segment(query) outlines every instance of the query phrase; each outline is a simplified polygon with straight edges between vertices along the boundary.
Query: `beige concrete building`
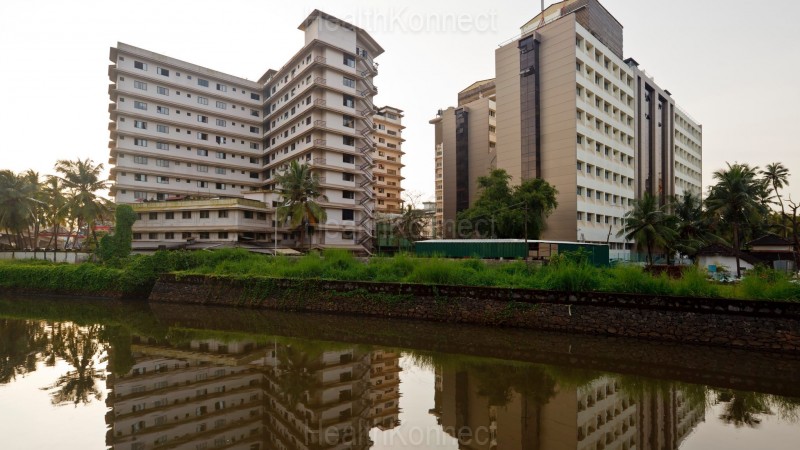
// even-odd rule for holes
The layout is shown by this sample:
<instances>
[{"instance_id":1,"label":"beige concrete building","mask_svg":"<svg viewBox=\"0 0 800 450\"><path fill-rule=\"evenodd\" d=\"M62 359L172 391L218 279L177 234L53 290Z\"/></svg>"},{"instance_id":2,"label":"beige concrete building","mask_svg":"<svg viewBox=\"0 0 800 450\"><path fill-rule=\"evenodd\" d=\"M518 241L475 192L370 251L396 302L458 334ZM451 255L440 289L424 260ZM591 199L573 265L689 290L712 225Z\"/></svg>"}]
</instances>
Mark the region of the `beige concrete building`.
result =
<instances>
[{"instance_id":1,"label":"beige concrete building","mask_svg":"<svg viewBox=\"0 0 800 450\"><path fill-rule=\"evenodd\" d=\"M475 181L480 177L488 175L491 170L497 166L496 141L496 118L495 79L477 81L458 93L458 107L440 110L435 118L428 123L434 124L436 149L436 198L435 237L455 238L457 229L456 216L458 212L469 207L479 194Z\"/></svg>"},{"instance_id":2,"label":"beige concrete building","mask_svg":"<svg viewBox=\"0 0 800 450\"><path fill-rule=\"evenodd\" d=\"M368 250L372 247L375 211L382 209L400 209L402 138L401 110L392 107L376 108L372 100L378 91L373 81L379 70L375 60L384 50L366 31L315 9L298 27L306 35L303 47L279 70L269 70L257 81L251 81L121 43L111 49L110 84L111 178L114 182L111 192L117 203L166 202L141 210L182 211L193 206L187 203L177 206L170 202L242 197L253 192L259 193L263 204L256 207L260 223L227 221L224 231L220 227L185 229L176 222L136 222L134 232L148 240L173 244L182 242L186 233L202 233L213 241L247 241L275 245L275 209L279 203L274 180L293 160L310 166L319 177L327 200L323 204L328 218L305 243L298 242L300 232L282 226L277 230L278 244Z\"/></svg>"},{"instance_id":3,"label":"beige concrete building","mask_svg":"<svg viewBox=\"0 0 800 450\"><path fill-rule=\"evenodd\" d=\"M512 184L531 178L543 178L558 190L558 207L549 218L542 239L549 240L609 243L611 259L628 259L634 244L616 235L622 228L622 219L644 191L670 196L685 190L699 191L702 159L700 126L677 108L669 92L660 88L631 59L623 60L623 26L596 0L566 0L550 6L521 27L519 36L499 46L495 54L496 151L494 157L496 167L504 169L512 176ZM476 197L472 193L477 178L472 172L472 159L468 168L456 166L458 147L446 142L457 141L456 126L448 127L445 113L432 121L437 128L435 144L442 165L437 167L437 207L444 221L470 205ZM481 142L478 148L465 150L463 154L483 154ZM447 182L461 177L462 183ZM681 136L679 146L672 137Z\"/></svg>"},{"instance_id":4,"label":"beige concrete building","mask_svg":"<svg viewBox=\"0 0 800 450\"><path fill-rule=\"evenodd\" d=\"M402 131L405 127L402 124L403 111L393 107L385 106L378 109L377 113L373 116L374 124L374 131L373 140L377 142L377 147L372 151L376 165L373 176L375 189L377 193L377 213L397 214L402 212L402 177L401 172L403 167L402 160L403 153L402 148Z\"/></svg>"}]
</instances>

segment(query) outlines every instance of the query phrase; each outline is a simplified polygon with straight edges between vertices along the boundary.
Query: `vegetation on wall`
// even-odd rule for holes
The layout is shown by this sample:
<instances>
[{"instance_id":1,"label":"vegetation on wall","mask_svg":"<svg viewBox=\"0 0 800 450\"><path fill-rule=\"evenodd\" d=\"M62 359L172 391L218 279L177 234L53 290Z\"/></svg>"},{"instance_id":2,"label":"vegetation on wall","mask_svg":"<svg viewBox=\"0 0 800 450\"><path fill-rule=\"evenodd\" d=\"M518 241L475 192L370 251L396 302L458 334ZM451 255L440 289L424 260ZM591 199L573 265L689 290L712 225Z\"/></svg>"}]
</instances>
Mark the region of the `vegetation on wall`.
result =
<instances>
[{"instance_id":1,"label":"vegetation on wall","mask_svg":"<svg viewBox=\"0 0 800 450\"><path fill-rule=\"evenodd\" d=\"M89 263L74 265L24 261L0 262L0 288L45 290L51 292L77 293L82 292L117 292L129 295L147 296L161 273L175 273L185 275L223 276L255 282L269 278L311 279L477 286L505 288L522 288L574 292L605 292L721 298L800 300L800 286L784 274L763 268L737 285L727 285L710 282L703 271L693 267L686 268L681 279L671 279L665 274L652 276L638 266L622 265L610 268L598 268L564 254L542 267L521 261L497 263L473 259L455 260L435 258L417 258L407 255L370 258L367 262L356 258L346 251L328 250L322 253L311 253L302 257L275 257L251 253L240 249L224 249L213 251L192 252L184 251L161 251L149 256L137 255L120 260L120 269Z\"/></svg>"}]
</instances>

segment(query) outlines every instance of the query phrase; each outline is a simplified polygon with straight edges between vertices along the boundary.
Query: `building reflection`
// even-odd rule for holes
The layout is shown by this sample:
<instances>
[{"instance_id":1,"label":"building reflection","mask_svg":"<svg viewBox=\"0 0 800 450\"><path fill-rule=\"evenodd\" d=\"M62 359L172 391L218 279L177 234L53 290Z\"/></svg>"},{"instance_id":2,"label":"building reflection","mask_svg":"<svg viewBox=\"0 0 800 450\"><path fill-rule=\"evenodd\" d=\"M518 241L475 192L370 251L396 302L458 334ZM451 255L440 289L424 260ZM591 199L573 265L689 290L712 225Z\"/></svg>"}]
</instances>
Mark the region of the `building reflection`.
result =
<instances>
[{"instance_id":1,"label":"building reflection","mask_svg":"<svg viewBox=\"0 0 800 450\"><path fill-rule=\"evenodd\" d=\"M131 348L135 363L127 374L106 379L109 387L107 422L110 426L106 443L113 448L142 450L156 448L195 449L365 449L370 447L369 432L372 428L388 429L399 425L399 353L386 350L367 350L351 347L330 349L275 342L269 343L190 339L176 346L135 336Z\"/></svg>"},{"instance_id":2,"label":"building reflection","mask_svg":"<svg viewBox=\"0 0 800 450\"><path fill-rule=\"evenodd\" d=\"M440 366L436 370L435 395L435 408L431 410L444 431L458 440L460 449L559 450L677 450L684 439L705 417L705 401L688 401L685 394L673 385L656 385L633 389L621 388L621 379L604 376L572 386L567 383L556 383L546 373L522 373L528 381L536 380L535 384L521 385L513 378L502 387L505 369L496 371L497 379L485 378L485 371L477 368L448 369ZM492 381L501 384L492 391L485 388ZM504 387L509 388L499 396Z\"/></svg>"}]
</instances>

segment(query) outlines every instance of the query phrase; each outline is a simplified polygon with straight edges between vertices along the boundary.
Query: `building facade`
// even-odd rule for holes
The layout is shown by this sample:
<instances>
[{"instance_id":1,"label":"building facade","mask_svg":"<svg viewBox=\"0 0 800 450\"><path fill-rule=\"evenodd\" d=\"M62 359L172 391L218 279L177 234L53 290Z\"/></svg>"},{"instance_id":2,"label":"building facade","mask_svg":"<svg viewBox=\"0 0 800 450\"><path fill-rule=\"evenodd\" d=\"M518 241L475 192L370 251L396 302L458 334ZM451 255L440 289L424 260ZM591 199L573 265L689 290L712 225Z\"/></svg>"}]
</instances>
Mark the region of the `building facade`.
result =
<instances>
[{"instance_id":1,"label":"building facade","mask_svg":"<svg viewBox=\"0 0 800 450\"><path fill-rule=\"evenodd\" d=\"M661 196L662 200L685 191L700 193L702 156L702 127L676 106L669 91L662 89L631 59L623 59L623 26L596 0L567 0L552 5L521 27L519 36L503 44L496 50L494 87L496 146L495 167L506 170L515 184L530 178L543 178L557 189L558 206L549 218L541 239L609 244L612 260L629 258L634 244L619 236L625 215L645 192ZM458 129L439 129L439 116L431 122L437 127L435 142L437 155L437 202L443 219L469 207L477 196L463 194L473 190L477 179L471 169L447 163L461 154L482 154L482 144L459 153L458 146L446 143L458 139ZM462 179L461 187L446 182Z\"/></svg>"},{"instance_id":2,"label":"building facade","mask_svg":"<svg viewBox=\"0 0 800 450\"><path fill-rule=\"evenodd\" d=\"M259 241L276 244L308 247L339 247L355 250L371 248L376 211L400 209L402 138L401 110L391 107L377 108L372 101L378 90L373 81L379 70L374 60L384 51L366 31L316 10L298 27L305 35L305 45L279 70L269 70L257 81L251 81L121 43L111 49L110 84L111 178L114 183L111 192L117 203L131 204L149 216L157 214L153 222L137 221L133 230L145 241L179 243L189 238L217 241ZM299 231L276 223L276 209L280 202L274 177L284 172L293 160L310 166L319 178L325 199L320 201L327 215L305 242L298 242ZM209 199L239 198L256 197L263 204L255 206L258 222L241 225L234 221L187 228L180 222L168 222L161 214L188 210L196 200L199 213ZM162 201L158 206L143 204Z\"/></svg>"},{"instance_id":3,"label":"building facade","mask_svg":"<svg viewBox=\"0 0 800 450\"><path fill-rule=\"evenodd\" d=\"M458 93L458 107L440 110L435 118L428 123L434 124L436 148L436 195L435 236L449 238L455 237L458 226L456 218L458 212L469 207L479 194L475 180L497 167L496 141L496 123L495 79L477 81Z\"/></svg>"}]
</instances>

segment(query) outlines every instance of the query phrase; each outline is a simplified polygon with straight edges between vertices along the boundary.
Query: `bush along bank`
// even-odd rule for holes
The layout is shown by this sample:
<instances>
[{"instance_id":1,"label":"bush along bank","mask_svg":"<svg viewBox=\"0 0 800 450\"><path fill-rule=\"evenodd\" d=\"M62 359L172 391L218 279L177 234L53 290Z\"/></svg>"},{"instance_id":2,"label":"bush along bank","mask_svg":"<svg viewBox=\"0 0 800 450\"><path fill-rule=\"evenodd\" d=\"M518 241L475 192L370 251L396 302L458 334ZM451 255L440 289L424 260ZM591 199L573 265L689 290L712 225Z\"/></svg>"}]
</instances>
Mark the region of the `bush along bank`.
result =
<instances>
[{"instance_id":1,"label":"bush along bank","mask_svg":"<svg viewBox=\"0 0 800 450\"><path fill-rule=\"evenodd\" d=\"M636 266L619 266L611 268L599 268L565 257L560 258L543 267L518 261L491 264L477 259L453 260L434 258L416 258L406 255L390 257L374 257L365 262L343 251L332 250L298 257L274 257L255 254L237 248L212 251L164 251L146 256L140 255L116 259L104 265L86 263L79 265L55 264L39 261L0 262L0 288L6 290L67 294L127 297L147 297L160 274L217 276L240 280L251 280L255 290L263 277L308 280L363 281L367 282L525 289L571 293L584 292L634 294L664 296L800 301L800 286L782 273L768 270L757 270L738 285L720 285L708 281L705 273L693 267L685 268L681 279L672 279L665 275L653 276Z\"/></svg>"}]
</instances>

